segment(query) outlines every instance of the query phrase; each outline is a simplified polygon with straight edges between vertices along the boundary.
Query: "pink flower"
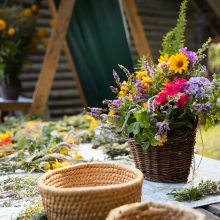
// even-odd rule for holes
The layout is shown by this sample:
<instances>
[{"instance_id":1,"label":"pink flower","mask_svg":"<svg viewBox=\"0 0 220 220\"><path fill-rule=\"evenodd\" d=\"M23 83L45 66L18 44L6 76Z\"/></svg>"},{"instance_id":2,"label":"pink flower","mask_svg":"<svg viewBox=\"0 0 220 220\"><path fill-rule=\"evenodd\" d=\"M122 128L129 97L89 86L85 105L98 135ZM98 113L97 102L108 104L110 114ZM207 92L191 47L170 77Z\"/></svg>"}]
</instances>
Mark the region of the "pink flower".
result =
<instances>
[{"instance_id":1,"label":"pink flower","mask_svg":"<svg viewBox=\"0 0 220 220\"><path fill-rule=\"evenodd\" d=\"M184 92L186 87L188 84L187 80L176 78L175 78L173 82L168 82L164 88L163 87L160 93L159 92L155 100L156 102L160 104L166 102L168 97L173 97L179 93L180 93Z\"/></svg>"}]
</instances>

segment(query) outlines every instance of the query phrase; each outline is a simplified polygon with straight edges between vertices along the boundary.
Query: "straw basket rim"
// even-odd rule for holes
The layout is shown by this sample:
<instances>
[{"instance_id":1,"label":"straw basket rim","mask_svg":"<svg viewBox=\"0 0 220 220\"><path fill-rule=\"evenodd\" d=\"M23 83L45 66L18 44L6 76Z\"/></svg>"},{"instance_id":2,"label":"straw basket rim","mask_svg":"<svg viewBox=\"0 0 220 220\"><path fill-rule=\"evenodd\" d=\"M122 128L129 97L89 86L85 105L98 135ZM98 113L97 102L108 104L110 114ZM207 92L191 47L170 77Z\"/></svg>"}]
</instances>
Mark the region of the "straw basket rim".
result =
<instances>
[{"instance_id":1,"label":"straw basket rim","mask_svg":"<svg viewBox=\"0 0 220 220\"><path fill-rule=\"evenodd\" d=\"M143 207L148 206L158 206L169 209L175 209L181 211L185 213L191 213L199 220L205 220L206 218L204 214L196 210L191 208L192 207L185 206L176 202L172 201L173 202L157 202L149 201L145 201L140 203L140 202L129 204L124 205L116 208L110 211L109 215L107 216L106 220L113 220L120 219L120 215L124 213L131 214L132 210L145 208Z\"/></svg>"},{"instance_id":2,"label":"straw basket rim","mask_svg":"<svg viewBox=\"0 0 220 220\"><path fill-rule=\"evenodd\" d=\"M111 163L99 163L95 162L97 163L84 163L76 164L68 166L54 170L49 171L39 178L38 183L40 190L55 193L62 194L77 193L87 193L100 192L109 190L127 188L127 187L132 185L136 185L143 181L144 177L143 178L143 174L139 169L122 165ZM62 188L51 186L46 185L43 181L55 174L57 174L76 168L84 167L85 168L91 168L95 167L100 168L105 166L117 168L127 170L135 174L135 179L130 180L127 182L101 186L77 187L72 187Z\"/></svg>"}]
</instances>

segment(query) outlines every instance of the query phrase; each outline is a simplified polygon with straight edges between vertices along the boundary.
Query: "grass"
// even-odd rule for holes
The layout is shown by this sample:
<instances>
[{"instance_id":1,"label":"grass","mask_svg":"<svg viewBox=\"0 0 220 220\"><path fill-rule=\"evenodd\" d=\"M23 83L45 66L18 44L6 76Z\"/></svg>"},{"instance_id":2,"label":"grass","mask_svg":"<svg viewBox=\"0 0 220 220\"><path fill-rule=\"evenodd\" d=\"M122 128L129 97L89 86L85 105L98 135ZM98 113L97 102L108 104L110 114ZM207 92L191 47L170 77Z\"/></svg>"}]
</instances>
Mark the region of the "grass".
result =
<instances>
[{"instance_id":1,"label":"grass","mask_svg":"<svg viewBox=\"0 0 220 220\"><path fill-rule=\"evenodd\" d=\"M215 126L211 127L210 127L206 132L202 126L201 128L201 132L203 140L204 146L204 156L220 160L220 124L216 124ZM202 142L200 132L200 128L198 128L196 140L196 151L201 154L202 152Z\"/></svg>"}]
</instances>

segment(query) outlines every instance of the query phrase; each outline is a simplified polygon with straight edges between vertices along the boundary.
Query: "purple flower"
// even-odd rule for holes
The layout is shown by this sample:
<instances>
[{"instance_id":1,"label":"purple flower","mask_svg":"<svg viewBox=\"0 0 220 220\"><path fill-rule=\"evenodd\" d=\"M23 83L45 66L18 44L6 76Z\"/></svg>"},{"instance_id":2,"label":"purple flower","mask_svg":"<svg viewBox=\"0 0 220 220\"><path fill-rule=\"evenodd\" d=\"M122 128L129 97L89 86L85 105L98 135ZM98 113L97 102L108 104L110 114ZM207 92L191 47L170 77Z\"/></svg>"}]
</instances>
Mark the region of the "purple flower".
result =
<instances>
[{"instance_id":1,"label":"purple flower","mask_svg":"<svg viewBox=\"0 0 220 220\"><path fill-rule=\"evenodd\" d=\"M143 96L142 93L138 93L137 95L133 95L132 98L132 100L138 100Z\"/></svg>"},{"instance_id":2,"label":"purple flower","mask_svg":"<svg viewBox=\"0 0 220 220\"><path fill-rule=\"evenodd\" d=\"M166 133L170 130L168 121L166 120L165 120L161 122L157 122L156 126L158 127L158 131L157 134L161 136L165 134L168 134Z\"/></svg>"},{"instance_id":3,"label":"purple flower","mask_svg":"<svg viewBox=\"0 0 220 220\"><path fill-rule=\"evenodd\" d=\"M134 83L134 88L139 88L141 83L141 80L136 80L135 85Z\"/></svg>"},{"instance_id":4,"label":"purple flower","mask_svg":"<svg viewBox=\"0 0 220 220\"><path fill-rule=\"evenodd\" d=\"M115 100L113 100L112 104L116 106L120 105L121 104L121 100L117 99Z\"/></svg>"},{"instance_id":5,"label":"purple flower","mask_svg":"<svg viewBox=\"0 0 220 220\"><path fill-rule=\"evenodd\" d=\"M146 59L144 63L145 65L145 69L148 74L150 73L150 68L148 60Z\"/></svg>"},{"instance_id":6,"label":"purple flower","mask_svg":"<svg viewBox=\"0 0 220 220\"><path fill-rule=\"evenodd\" d=\"M192 106L195 112L196 111L198 113L200 113L202 111L209 111L211 108L211 103L197 103L199 104L195 104Z\"/></svg>"},{"instance_id":7,"label":"purple flower","mask_svg":"<svg viewBox=\"0 0 220 220\"><path fill-rule=\"evenodd\" d=\"M198 60L198 57L195 52L187 50L187 47L183 47L185 48L178 49L180 50L178 51L184 54L188 57L188 60L194 62Z\"/></svg>"},{"instance_id":8,"label":"purple flower","mask_svg":"<svg viewBox=\"0 0 220 220\"><path fill-rule=\"evenodd\" d=\"M195 95L196 97L200 97L204 96L206 92L205 88L210 85L211 85L211 83L207 78L203 77L191 77L189 81L188 82L188 86L186 88L187 93Z\"/></svg>"}]
</instances>

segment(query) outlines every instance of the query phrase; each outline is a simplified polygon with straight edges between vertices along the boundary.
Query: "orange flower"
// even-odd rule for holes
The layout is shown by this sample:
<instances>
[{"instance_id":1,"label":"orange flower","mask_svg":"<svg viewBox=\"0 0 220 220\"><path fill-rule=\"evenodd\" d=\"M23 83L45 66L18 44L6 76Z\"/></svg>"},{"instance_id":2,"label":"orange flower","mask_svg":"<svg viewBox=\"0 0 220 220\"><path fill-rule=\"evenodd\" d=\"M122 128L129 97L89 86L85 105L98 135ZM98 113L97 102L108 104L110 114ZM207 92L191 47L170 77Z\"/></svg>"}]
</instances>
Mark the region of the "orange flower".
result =
<instances>
[{"instance_id":1,"label":"orange flower","mask_svg":"<svg viewBox=\"0 0 220 220\"><path fill-rule=\"evenodd\" d=\"M0 30L4 30L6 27L7 26L5 21L1 19L0 20Z\"/></svg>"},{"instance_id":2,"label":"orange flower","mask_svg":"<svg viewBox=\"0 0 220 220\"><path fill-rule=\"evenodd\" d=\"M6 131L6 132L0 134L0 146L7 145L11 144L12 142L12 137L10 131Z\"/></svg>"}]
</instances>

